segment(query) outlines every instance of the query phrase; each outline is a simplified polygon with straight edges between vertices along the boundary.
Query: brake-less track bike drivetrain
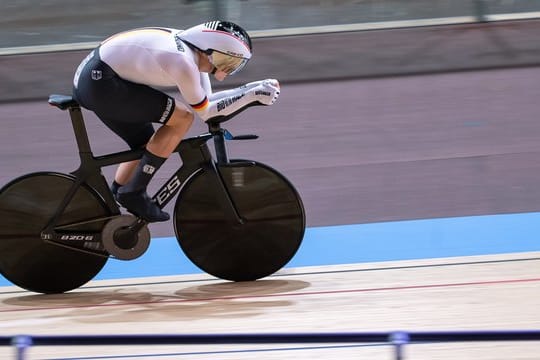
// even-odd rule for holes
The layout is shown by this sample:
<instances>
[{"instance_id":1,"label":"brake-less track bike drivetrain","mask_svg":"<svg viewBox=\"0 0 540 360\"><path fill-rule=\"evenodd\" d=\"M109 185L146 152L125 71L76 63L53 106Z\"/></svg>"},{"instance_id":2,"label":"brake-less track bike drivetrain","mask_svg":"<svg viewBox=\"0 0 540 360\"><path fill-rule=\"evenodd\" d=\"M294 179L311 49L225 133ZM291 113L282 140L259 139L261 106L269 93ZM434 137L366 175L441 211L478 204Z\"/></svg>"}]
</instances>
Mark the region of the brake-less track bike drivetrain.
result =
<instances>
[{"instance_id":1,"label":"brake-less track bike drivetrain","mask_svg":"<svg viewBox=\"0 0 540 360\"><path fill-rule=\"evenodd\" d=\"M24 175L10 182L0 190L0 273L15 285L34 292L45 293L62 293L82 286L97 275L110 257L125 260L135 259L146 251L151 240L146 221L131 215L122 214L101 171L103 167L141 158L142 151L135 150L97 156L92 153L80 107L70 96L51 95L49 103L63 110L69 110L81 161L80 167L72 173L40 172ZM174 228L179 245L188 258L203 271L218 278L233 281L247 281L256 280L272 274L286 265L299 249L305 231L305 213L299 194L285 177L269 166L250 160L229 160L226 151L225 140L257 139L256 135L233 136L220 125L233 116L214 119L208 123L208 133L183 140L176 149L182 160L182 165L152 198L162 208L176 197L173 216ZM207 143L213 139L216 155L214 160Z\"/></svg>"}]
</instances>

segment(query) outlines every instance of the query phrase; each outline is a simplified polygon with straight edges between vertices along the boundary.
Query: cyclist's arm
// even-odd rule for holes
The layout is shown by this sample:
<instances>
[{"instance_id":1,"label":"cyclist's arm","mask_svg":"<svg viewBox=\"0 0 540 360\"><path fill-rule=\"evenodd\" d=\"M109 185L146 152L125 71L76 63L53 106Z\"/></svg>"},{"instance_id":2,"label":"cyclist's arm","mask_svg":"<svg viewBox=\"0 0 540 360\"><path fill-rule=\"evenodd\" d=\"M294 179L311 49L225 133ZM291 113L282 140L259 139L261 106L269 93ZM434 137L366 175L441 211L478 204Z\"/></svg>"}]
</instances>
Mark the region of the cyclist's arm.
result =
<instances>
[{"instance_id":1,"label":"cyclist's arm","mask_svg":"<svg viewBox=\"0 0 540 360\"><path fill-rule=\"evenodd\" d=\"M208 73L200 73L200 82L203 89L208 96L209 96L213 93L211 83Z\"/></svg>"},{"instance_id":2,"label":"cyclist's arm","mask_svg":"<svg viewBox=\"0 0 540 360\"><path fill-rule=\"evenodd\" d=\"M223 98L229 96L234 96L237 92L238 88L227 90L226 90L215 93L209 92L207 92L209 100L211 101ZM259 81L251 82L249 83L241 86L240 88L244 88L242 89L248 90L252 89L258 85L261 85L263 82L263 80Z\"/></svg>"},{"instance_id":3,"label":"cyclist's arm","mask_svg":"<svg viewBox=\"0 0 540 360\"><path fill-rule=\"evenodd\" d=\"M174 78L180 92L186 101L197 113L204 121L217 117L226 116L236 113L251 104L259 102L264 105L270 105L275 102L279 94L279 85L277 80L267 80L250 83L244 86L234 89L208 94L201 83L201 74L195 64L186 58L179 58L173 66L169 63L162 63L162 67Z\"/></svg>"},{"instance_id":4,"label":"cyclist's arm","mask_svg":"<svg viewBox=\"0 0 540 360\"><path fill-rule=\"evenodd\" d=\"M200 81L200 76L197 68L197 75L193 76L193 71L186 71L179 85L179 88L184 98L192 108L196 111L200 118L206 121L227 116L233 115L237 113L248 106L255 104L264 105L270 105L274 103L279 95L279 84L277 80L270 79L261 81L253 82L237 88L209 94L202 87Z\"/></svg>"},{"instance_id":5,"label":"cyclist's arm","mask_svg":"<svg viewBox=\"0 0 540 360\"><path fill-rule=\"evenodd\" d=\"M224 119L222 118L233 116L249 106L254 105L270 105L274 103L279 95L279 83L275 80L270 79L258 82L252 83L236 88L215 93L204 97L199 103L191 104L192 107L204 121Z\"/></svg>"},{"instance_id":6,"label":"cyclist's arm","mask_svg":"<svg viewBox=\"0 0 540 360\"><path fill-rule=\"evenodd\" d=\"M229 115L251 103L257 100L255 97L247 93L247 89L240 88L209 94L205 90L202 85L198 69L193 69L185 68L178 81L178 87L185 101L196 111L200 118L206 121L213 117Z\"/></svg>"},{"instance_id":7,"label":"cyclist's arm","mask_svg":"<svg viewBox=\"0 0 540 360\"><path fill-rule=\"evenodd\" d=\"M206 121L219 116L225 116L230 115L242 109L251 103L256 102L256 99L248 95L245 89L238 88L212 94L208 96L205 95L201 101L194 104L190 104L191 106L204 121Z\"/></svg>"}]
</instances>

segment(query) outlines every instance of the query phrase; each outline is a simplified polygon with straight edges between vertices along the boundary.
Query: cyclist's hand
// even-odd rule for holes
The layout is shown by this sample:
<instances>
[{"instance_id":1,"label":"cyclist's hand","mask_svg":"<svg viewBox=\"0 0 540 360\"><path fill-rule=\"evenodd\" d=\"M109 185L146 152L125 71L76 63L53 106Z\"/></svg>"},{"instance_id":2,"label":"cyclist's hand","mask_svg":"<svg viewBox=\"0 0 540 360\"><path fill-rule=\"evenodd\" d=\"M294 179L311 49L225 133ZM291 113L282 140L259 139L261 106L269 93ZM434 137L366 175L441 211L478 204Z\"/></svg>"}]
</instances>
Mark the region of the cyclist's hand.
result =
<instances>
[{"instance_id":1,"label":"cyclist's hand","mask_svg":"<svg viewBox=\"0 0 540 360\"><path fill-rule=\"evenodd\" d=\"M264 105L270 105L274 104L277 100L280 94L280 87L279 82L275 79L267 79L262 81L257 85L249 90L254 97L254 99Z\"/></svg>"}]
</instances>

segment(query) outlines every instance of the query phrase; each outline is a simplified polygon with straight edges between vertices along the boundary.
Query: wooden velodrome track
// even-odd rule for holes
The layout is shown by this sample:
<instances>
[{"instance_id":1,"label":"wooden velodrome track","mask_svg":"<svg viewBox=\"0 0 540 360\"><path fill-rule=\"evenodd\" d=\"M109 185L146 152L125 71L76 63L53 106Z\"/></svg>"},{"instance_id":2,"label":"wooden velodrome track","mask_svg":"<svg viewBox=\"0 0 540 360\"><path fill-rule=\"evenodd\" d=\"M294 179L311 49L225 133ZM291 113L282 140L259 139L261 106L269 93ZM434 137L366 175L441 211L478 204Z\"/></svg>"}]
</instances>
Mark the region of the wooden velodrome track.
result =
<instances>
[{"instance_id":1,"label":"wooden velodrome track","mask_svg":"<svg viewBox=\"0 0 540 360\"><path fill-rule=\"evenodd\" d=\"M539 124L540 68L524 68L464 73L326 83L284 85L279 102L271 108L252 109L228 125L232 133L258 133L262 138L256 142L231 144L231 156L256 159L279 169L295 184L304 199L309 227L474 215L537 212L540 208ZM540 328L540 252L521 253L369 263L286 269L272 277L253 283L226 283L201 274L166 277L95 281L76 291L60 295L37 295L12 287L0 288L0 335L33 334L152 334L383 331L404 330L531 329ZM67 114L47 106L45 96L41 102L0 105L0 117L3 127L0 137L1 185L20 174L41 170L72 171L78 164ZM328 359L392 359L390 347L368 345L250 345L169 347L33 347L29 352L30 359L115 358L245 359L321 358ZM537 359L540 343L412 344L406 348L407 359ZM123 146L90 115L86 115L92 143L97 154L118 150ZM151 226L152 236L173 236L171 223ZM158 176L167 177L176 160L171 159ZM9 358L14 350L0 347L0 358ZM321 249L321 257L339 242L328 238L328 249ZM192 134L204 131L202 124L195 125ZM438 248L435 234L431 247ZM106 169L109 178L113 169Z\"/></svg>"}]
</instances>

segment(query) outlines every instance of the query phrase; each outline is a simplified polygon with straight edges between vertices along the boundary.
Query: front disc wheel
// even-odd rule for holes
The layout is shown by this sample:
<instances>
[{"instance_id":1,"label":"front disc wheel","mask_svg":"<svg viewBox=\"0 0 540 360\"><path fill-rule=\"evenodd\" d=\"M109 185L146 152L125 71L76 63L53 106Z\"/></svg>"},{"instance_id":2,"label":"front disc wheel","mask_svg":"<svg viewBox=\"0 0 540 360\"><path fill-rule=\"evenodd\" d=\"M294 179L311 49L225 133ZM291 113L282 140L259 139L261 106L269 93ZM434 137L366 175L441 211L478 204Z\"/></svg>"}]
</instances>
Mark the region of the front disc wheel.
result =
<instances>
[{"instance_id":1,"label":"front disc wheel","mask_svg":"<svg viewBox=\"0 0 540 360\"><path fill-rule=\"evenodd\" d=\"M219 205L217 189L211 186L214 173L200 171L190 178L183 188L177 200L174 215L176 236L181 248L189 259L202 270L218 278L234 281L248 281L255 280L271 275L286 265L298 250L303 238L305 227L305 217L303 205L299 195L291 183L282 175L275 170L261 163L233 160L232 164L220 167L219 172L243 222L239 224L231 222Z\"/></svg>"}]
</instances>

